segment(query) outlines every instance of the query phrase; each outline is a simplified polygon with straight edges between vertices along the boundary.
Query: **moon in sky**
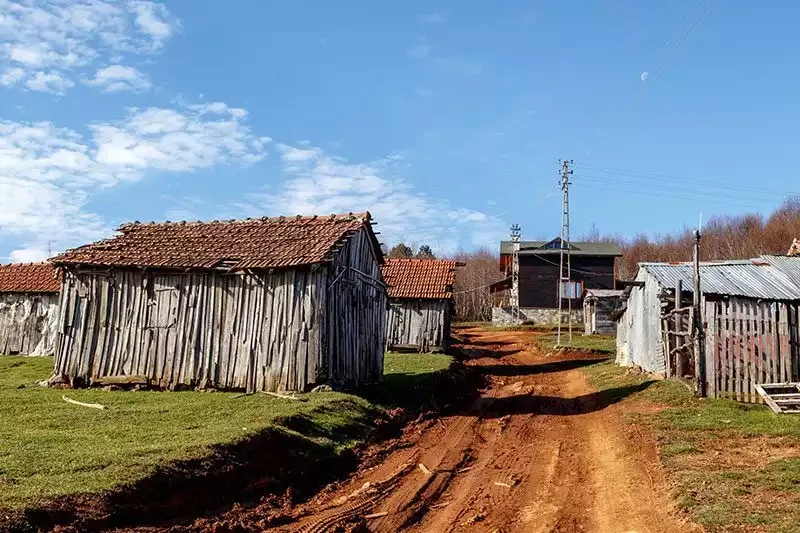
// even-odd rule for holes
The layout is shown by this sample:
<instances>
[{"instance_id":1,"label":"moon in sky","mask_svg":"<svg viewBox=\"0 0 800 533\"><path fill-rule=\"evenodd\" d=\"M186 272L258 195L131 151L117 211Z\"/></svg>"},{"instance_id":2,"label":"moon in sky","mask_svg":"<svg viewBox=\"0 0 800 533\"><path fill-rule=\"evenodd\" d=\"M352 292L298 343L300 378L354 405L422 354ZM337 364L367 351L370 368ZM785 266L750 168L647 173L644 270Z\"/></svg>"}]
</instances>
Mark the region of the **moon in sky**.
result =
<instances>
[{"instance_id":1,"label":"moon in sky","mask_svg":"<svg viewBox=\"0 0 800 533\"><path fill-rule=\"evenodd\" d=\"M644 82L648 79L649 75L650 74L646 71L641 73L640 78L641 81Z\"/></svg>"}]
</instances>

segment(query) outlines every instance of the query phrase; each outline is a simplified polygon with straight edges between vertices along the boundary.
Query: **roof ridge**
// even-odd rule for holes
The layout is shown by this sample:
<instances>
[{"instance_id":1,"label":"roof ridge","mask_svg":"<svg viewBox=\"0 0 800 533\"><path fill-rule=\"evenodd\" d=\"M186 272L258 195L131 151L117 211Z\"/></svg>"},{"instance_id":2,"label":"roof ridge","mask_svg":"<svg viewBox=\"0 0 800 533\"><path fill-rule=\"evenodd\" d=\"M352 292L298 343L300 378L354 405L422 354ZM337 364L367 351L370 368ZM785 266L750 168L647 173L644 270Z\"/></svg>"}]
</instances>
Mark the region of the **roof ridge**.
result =
<instances>
[{"instance_id":1,"label":"roof ridge","mask_svg":"<svg viewBox=\"0 0 800 533\"><path fill-rule=\"evenodd\" d=\"M339 221L337 220L346 221L360 220L365 221L373 220L369 211L363 211L361 212L335 213L328 215L279 215L270 217L266 216L260 217L249 217L241 219L223 219L186 221L188 220L172 221L168 220L164 221L153 221L145 222L135 221L122 224L117 228L117 231L124 231L131 228L148 227L157 225L170 226L205 225L219 225L228 224L232 225L264 222L271 221L285 222L322 220Z\"/></svg>"}]
</instances>

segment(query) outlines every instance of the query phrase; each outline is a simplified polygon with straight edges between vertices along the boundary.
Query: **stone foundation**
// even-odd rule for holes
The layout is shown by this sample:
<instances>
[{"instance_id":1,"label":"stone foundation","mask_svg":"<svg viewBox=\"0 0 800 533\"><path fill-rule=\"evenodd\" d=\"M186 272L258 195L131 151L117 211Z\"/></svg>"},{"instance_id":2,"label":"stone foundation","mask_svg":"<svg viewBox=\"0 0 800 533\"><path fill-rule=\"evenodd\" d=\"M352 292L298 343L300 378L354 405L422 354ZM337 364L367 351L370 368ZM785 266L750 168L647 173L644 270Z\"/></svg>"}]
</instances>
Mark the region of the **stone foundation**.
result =
<instances>
[{"instance_id":1,"label":"stone foundation","mask_svg":"<svg viewBox=\"0 0 800 533\"><path fill-rule=\"evenodd\" d=\"M520 308L520 319L522 322L531 323L535 325L556 325L558 322L558 310L547 308ZM496 325L514 325L514 320L511 314L511 309L507 307L496 307L492 309L492 323ZM573 324L583 324L583 309L572 309ZM562 315L565 322L567 319L567 311L565 310Z\"/></svg>"}]
</instances>

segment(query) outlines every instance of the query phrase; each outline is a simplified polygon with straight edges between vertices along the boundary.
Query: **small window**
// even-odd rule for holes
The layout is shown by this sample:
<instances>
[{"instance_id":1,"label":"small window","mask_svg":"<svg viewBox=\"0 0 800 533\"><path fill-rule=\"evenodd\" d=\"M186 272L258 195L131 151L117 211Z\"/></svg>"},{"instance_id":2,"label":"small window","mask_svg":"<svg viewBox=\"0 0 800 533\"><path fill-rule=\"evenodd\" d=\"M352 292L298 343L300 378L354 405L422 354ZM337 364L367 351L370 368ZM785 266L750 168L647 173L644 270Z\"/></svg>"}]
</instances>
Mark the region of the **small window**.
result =
<instances>
[{"instance_id":1,"label":"small window","mask_svg":"<svg viewBox=\"0 0 800 533\"><path fill-rule=\"evenodd\" d=\"M568 299L581 299L583 292L583 281L570 281L568 282L562 282L561 287L561 298Z\"/></svg>"}]
</instances>

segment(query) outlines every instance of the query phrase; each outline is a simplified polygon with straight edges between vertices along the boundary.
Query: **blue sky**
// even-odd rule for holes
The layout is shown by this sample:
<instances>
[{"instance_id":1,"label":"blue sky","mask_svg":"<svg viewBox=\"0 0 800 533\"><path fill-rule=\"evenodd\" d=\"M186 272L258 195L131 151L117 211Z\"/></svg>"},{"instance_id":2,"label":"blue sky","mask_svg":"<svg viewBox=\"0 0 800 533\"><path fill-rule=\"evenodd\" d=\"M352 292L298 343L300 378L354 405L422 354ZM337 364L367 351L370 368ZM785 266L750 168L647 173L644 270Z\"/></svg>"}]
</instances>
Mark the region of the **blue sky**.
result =
<instances>
[{"instance_id":1,"label":"blue sky","mask_svg":"<svg viewBox=\"0 0 800 533\"><path fill-rule=\"evenodd\" d=\"M572 235L579 236L594 223L601 231L626 235L667 233L716 214L771 211L787 192L800 190L795 170L800 84L796 63L800 35L794 29L800 6L792 2L771 2L768 9L743 1L698 0L594 2L300 2L92 1L0 0L0 261L26 261L110 235L118 224L132 220L211 219L371 210L386 243L428 244L440 253L486 245L495 248L511 223L521 224L524 238L548 238L559 232L558 158L574 158Z\"/></svg>"}]
</instances>

